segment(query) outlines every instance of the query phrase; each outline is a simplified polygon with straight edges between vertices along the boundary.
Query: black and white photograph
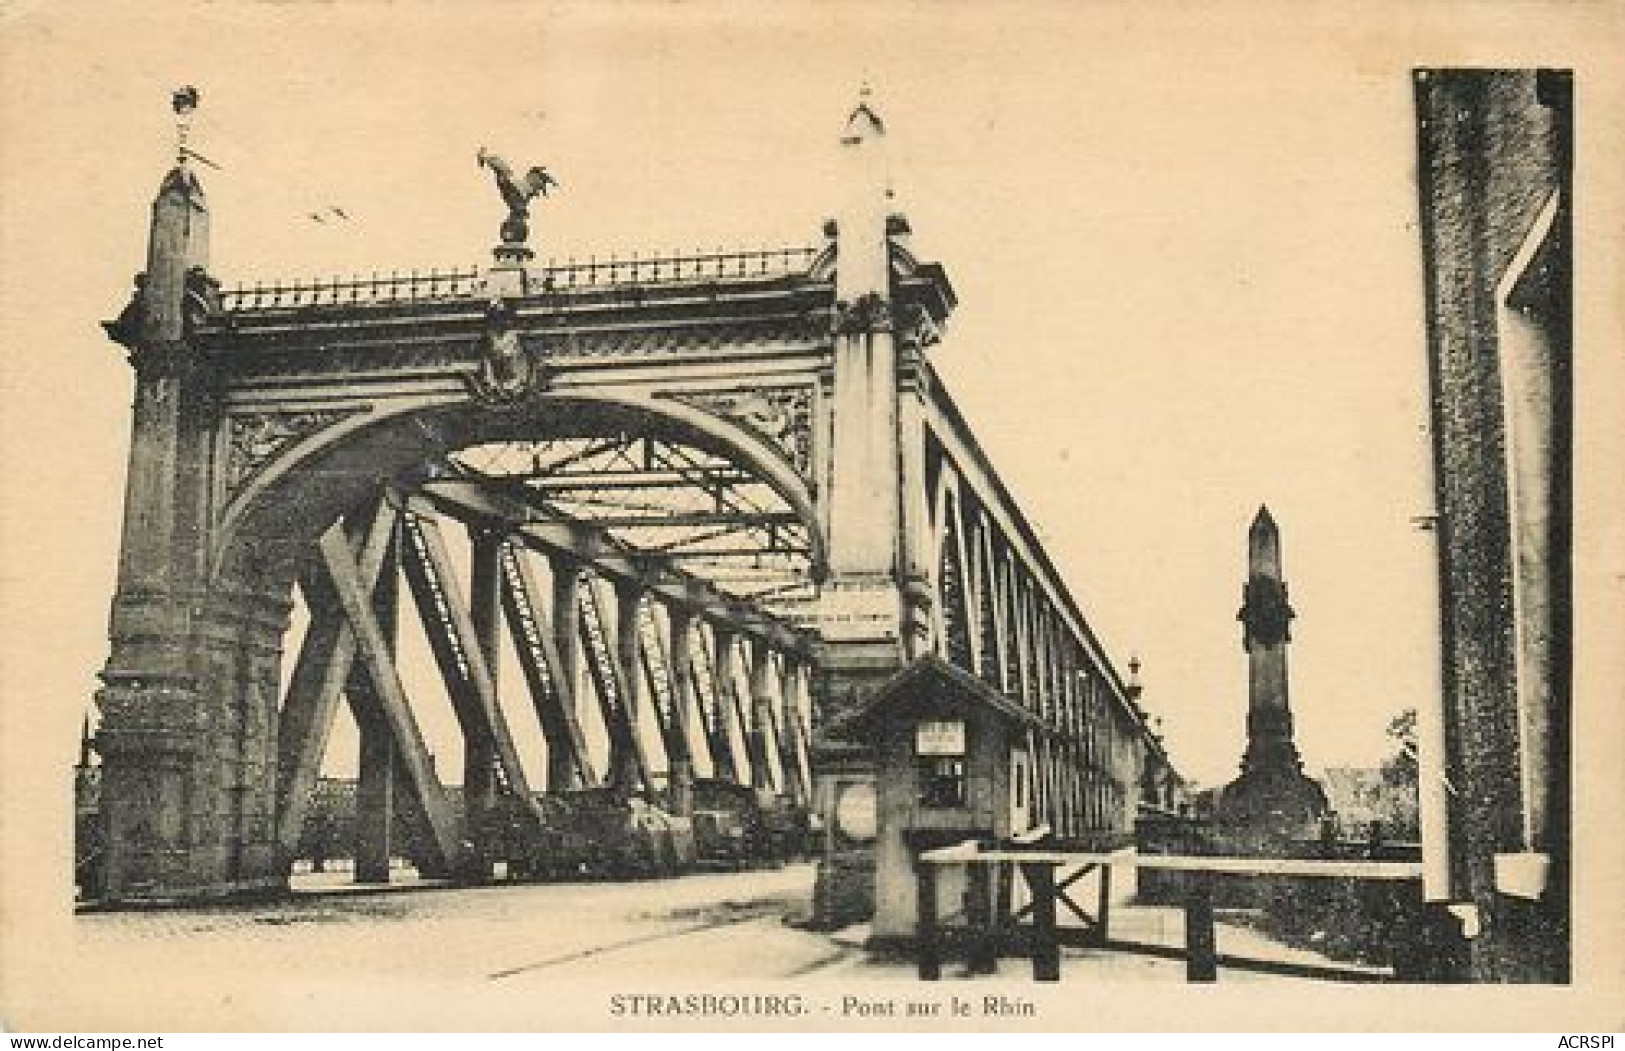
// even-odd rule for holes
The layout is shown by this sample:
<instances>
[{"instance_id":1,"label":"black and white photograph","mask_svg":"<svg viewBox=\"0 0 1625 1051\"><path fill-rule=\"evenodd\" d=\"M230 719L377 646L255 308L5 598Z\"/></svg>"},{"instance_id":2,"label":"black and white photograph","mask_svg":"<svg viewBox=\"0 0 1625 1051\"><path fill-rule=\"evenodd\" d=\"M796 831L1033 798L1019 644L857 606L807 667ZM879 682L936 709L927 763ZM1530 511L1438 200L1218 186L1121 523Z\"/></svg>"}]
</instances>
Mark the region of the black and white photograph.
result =
<instances>
[{"instance_id":1,"label":"black and white photograph","mask_svg":"<svg viewBox=\"0 0 1625 1051\"><path fill-rule=\"evenodd\" d=\"M1623 1021L1625 533L1620 507L1624 10L1606 3L471 3L232 3L0 5L0 485L0 919L0 1025L15 1032L1088 1031L1616 1031Z\"/></svg>"}]
</instances>

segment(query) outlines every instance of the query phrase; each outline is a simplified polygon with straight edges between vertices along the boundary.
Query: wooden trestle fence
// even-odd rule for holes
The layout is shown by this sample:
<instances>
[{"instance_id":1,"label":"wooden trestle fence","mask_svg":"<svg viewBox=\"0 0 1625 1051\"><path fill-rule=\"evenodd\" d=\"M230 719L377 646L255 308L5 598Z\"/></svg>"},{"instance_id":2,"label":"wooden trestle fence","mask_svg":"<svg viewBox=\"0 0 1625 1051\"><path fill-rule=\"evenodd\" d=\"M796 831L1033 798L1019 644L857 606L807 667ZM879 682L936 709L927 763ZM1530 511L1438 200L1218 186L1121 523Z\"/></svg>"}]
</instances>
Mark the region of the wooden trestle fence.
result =
<instances>
[{"instance_id":1,"label":"wooden trestle fence","mask_svg":"<svg viewBox=\"0 0 1625 1051\"><path fill-rule=\"evenodd\" d=\"M1420 883L1420 862L1358 861L1138 854L1128 849L1107 853L1013 847L989 849L969 841L920 854L916 868L918 892L917 962L920 979L938 981L947 948L954 943L963 947L972 974L993 973L1000 948L1019 935L1031 958L1035 981L1059 981L1061 943L1185 958L1188 982L1214 982L1220 965L1303 976L1373 980L1370 973L1225 956L1217 952L1213 903L1217 878L1301 878ZM1111 870L1114 865L1184 873L1184 950L1110 939ZM950 866L965 866L968 875L964 926L950 928L944 922L939 894L941 873ZM1096 878L1095 912L1086 912L1068 892L1093 872ZM1031 901L1018 911L1011 908L1014 873L1019 872L1029 889ZM1057 905L1063 906L1083 923L1081 927L1064 927L1057 922ZM1062 877L1063 867L1077 867Z\"/></svg>"}]
</instances>

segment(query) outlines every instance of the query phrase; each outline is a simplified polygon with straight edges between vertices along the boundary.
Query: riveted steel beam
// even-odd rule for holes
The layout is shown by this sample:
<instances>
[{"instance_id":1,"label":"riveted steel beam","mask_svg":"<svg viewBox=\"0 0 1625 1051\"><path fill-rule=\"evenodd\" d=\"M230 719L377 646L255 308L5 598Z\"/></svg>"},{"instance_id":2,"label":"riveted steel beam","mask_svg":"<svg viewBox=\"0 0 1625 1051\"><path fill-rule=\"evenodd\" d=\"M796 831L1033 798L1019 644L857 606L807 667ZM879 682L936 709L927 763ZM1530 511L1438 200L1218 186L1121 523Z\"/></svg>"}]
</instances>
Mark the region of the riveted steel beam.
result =
<instances>
[{"instance_id":1,"label":"riveted steel beam","mask_svg":"<svg viewBox=\"0 0 1625 1051\"><path fill-rule=\"evenodd\" d=\"M436 510L456 518L482 520L502 526L512 539L546 553L566 556L591 565L594 571L612 581L638 585L658 601L687 609L711 623L766 642L778 649L806 655L812 651L808 634L671 564L669 559L637 550L590 522L565 518L555 511L536 506L524 493L492 481L447 480L427 481L411 499L415 508Z\"/></svg>"},{"instance_id":2,"label":"riveted steel beam","mask_svg":"<svg viewBox=\"0 0 1625 1051\"><path fill-rule=\"evenodd\" d=\"M279 800L277 826L278 845L290 859L296 849L341 696L350 677L356 653L356 637L351 624L343 617L338 597L314 569L303 584L312 618L292 676L283 709L279 746ZM397 509L388 497L379 501L363 536L353 543L344 536L344 525L334 525L335 543L343 543L356 556L357 580L369 603L393 537Z\"/></svg>"},{"instance_id":3,"label":"riveted steel beam","mask_svg":"<svg viewBox=\"0 0 1625 1051\"><path fill-rule=\"evenodd\" d=\"M383 631L371 607L369 589L364 586L363 575L340 526L336 526L321 538L318 545L345 617L354 632L358 656L373 683L375 695L383 711L379 712L389 729L411 789L424 816L438 866L454 871L462 865L463 849L450 803L438 778L425 740L411 709Z\"/></svg>"}]
</instances>

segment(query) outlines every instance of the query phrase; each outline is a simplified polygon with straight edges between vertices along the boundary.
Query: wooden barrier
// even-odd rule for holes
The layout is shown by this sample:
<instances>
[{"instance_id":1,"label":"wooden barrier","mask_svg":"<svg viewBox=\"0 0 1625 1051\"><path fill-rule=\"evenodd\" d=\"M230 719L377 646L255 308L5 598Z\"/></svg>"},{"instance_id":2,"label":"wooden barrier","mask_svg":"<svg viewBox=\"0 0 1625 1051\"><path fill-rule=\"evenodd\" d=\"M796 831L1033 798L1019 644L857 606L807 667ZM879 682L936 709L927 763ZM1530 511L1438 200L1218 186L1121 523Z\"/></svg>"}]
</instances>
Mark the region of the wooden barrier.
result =
<instances>
[{"instance_id":1,"label":"wooden barrier","mask_svg":"<svg viewBox=\"0 0 1625 1051\"><path fill-rule=\"evenodd\" d=\"M1032 903L1022 914L1032 914L1030 953L1035 981L1058 982L1061 933L1055 917L1059 901L1086 922L1092 945L1109 946L1110 866L1130 863L1140 869L1189 873L1184 901L1186 978L1190 982L1215 982L1221 956L1217 952L1213 905L1213 884L1216 876L1350 879L1368 881L1420 881L1422 867L1419 862L1314 860L1310 859L1222 857L1077 852L1037 849L982 849L973 841L922 853L918 865L918 972L923 981L940 979L943 945L938 906L938 874L944 865L969 865L972 908L968 909L970 973L991 973L1010 900L1003 873L1019 868L1031 891ZM1099 873L1097 914L1091 918L1066 895L1066 889L1092 870ZM1056 880L1059 867L1077 865L1082 869L1063 881ZM990 910L984 907L995 885L999 896ZM1227 965L1246 965L1249 961L1224 957Z\"/></svg>"}]
</instances>

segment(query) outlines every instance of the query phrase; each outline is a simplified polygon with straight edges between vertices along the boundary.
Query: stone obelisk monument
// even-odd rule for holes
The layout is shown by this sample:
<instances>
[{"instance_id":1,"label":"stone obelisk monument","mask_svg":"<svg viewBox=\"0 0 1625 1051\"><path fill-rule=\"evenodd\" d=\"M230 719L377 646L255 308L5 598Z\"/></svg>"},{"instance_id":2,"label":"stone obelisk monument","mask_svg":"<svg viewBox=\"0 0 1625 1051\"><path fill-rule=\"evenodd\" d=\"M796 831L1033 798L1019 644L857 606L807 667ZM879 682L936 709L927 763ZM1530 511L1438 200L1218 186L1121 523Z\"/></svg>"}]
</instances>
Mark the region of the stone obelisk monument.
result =
<instances>
[{"instance_id":1,"label":"stone obelisk monument","mask_svg":"<svg viewBox=\"0 0 1625 1051\"><path fill-rule=\"evenodd\" d=\"M1243 591L1243 605L1238 615L1244 629L1243 640L1249 663L1248 739L1239 777L1223 790L1217 813L1221 823L1263 835L1286 836L1308 834L1328 807L1319 784L1303 775L1294 737L1288 685L1287 649L1294 612L1289 605L1283 575L1279 529L1266 507L1261 506L1248 533L1248 578Z\"/></svg>"}]
</instances>

